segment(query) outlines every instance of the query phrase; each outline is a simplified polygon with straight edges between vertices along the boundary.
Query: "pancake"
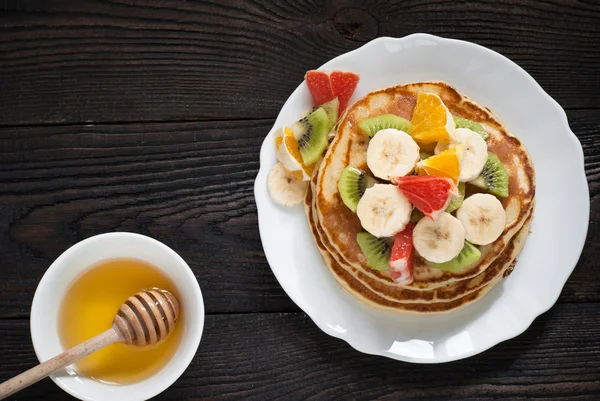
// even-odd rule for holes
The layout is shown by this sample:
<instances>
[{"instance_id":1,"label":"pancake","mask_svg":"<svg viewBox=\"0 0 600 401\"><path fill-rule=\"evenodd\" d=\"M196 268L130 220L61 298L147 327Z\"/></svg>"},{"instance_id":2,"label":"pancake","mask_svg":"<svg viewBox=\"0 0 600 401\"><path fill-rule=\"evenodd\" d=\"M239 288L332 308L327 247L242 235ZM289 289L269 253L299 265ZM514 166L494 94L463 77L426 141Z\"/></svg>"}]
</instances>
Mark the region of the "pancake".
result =
<instances>
[{"instance_id":1,"label":"pancake","mask_svg":"<svg viewBox=\"0 0 600 401\"><path fill-rule=\"evenodd\" d=\"M434 288L428 291L416 290L405 287L400 287L392 281L391 283L383 283L372 279L359 269L348 265L328 242L318 219L318 215L315 211L315 199L313 195L316 179L316 175L311 181L312 185L308 187L305 203L306 212L315 239L326 261L336 264L336 268L343 269L357 281L367 290L377 294L381 298L391 301L406 303L429 303L436 302L440 303L454 301L464 297L494 283L504 275L505 271L510 265L514 257L515 242L523 243L528 233L532 213L529 214L525 222L515 237L511 239L501 256L491 263L489 267L482 273L471 278L454 281L445 285ZM517 254L521 251L519 247Z\"/></svg>"},{"instance_id":2,"label":"pancake","mask_svg":"<svg viewBox=\"0 0 600 401\"><path fill-rule=\"evenodd\" d=\"M334 271L333 265L351 275L360 285L390 302L398 301L405 302L411 297L415 300L427 302L438 300L454 301L466 293L457 290L465 279L478 278L494 265L493 278L500 272L495 262L504 252L516 258L513 247L509 249L512 237L519 233L533 211L535 189L533 164L527 152L519 140L510 134L490 110L465 97L449 85L441 82L429 82L397 86L380 90L370 93L349 107L338 123L335 136L318 168L314 173L314 197L311 213L316 215L308 221L315 225L321 246L330 260L329 267ZM368 171L366 154L369 138L360 131L357 125L362 119L388 113L395 114L410 120L418 92L438 93L452 114L481 123L490 135L487 140L488 150L497 155L509 174L509 196L501 200L507 216L507 222L504 231L496 241L489 245L479 247L482 255L476 264L456 272L446 271L429 267L421 257L415 258L414 281L410 285L400 288L387 273L370 269L356 239L356 233L363 231L358 217L343 204L337 188L337 182L343 169L349 165ZM490 277L481 280L486 283L491 281ZM510 265L510 261L504 257L504 263ZM447 287L456 281L456 287ZM480 288L471 293L481 293Z\"/></svg>"},{"instance_id":3,"label":"pancake","mask_svg":"<svg viewBox=\"0 0 600 401\"><path fill-rule=\"evenodd\" d=\"M448 301L424 300L415 300L407 297L406 302L394 301L382 296L366 286L352 274L345 269L333 258L322 242L317 223L313 217L313 192L309 187L305 201L305 210L307 214L310 227L317 246L333 275L340 285L355 298L372 307L389 311L420 314L427 314L447 312L463 307L476 301L481 298L506 275L510 274L516 263L516 259L523 247L529 231L532 216L530 215L519 231L511 240L504 253L492 263L491 267L487 269L486 274L478 276L482 282L478 283L473 279L460 281L460 285L452 283L454 293L461 295ZM412 292L418 294L426 294L426 291L414 291L396 287L399 293Z\"/></svg>"}]
</instances>

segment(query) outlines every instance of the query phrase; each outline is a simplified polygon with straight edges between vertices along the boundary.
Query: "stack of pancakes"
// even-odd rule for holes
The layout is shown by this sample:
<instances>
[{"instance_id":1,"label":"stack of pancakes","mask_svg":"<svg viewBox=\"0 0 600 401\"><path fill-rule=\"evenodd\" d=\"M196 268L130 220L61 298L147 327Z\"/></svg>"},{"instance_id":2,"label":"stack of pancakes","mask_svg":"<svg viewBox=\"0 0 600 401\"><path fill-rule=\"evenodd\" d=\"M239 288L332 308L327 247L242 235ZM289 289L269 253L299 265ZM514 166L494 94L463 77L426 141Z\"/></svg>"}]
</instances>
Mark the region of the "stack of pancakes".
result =
<instances>
[{"instance_id":1,"label":"stack of pancakes","mask_svg":"<svg viewBox=\"0 0 600 401\"><path fill-rule=\"evenodd\" d=\"M334 138L313 174L305 200L305 209L315 241L327 265L342 287L359 300L374 307L390 310L417 313L447 312L476 301L512 271L529 231L533 213L535 188L533 165L529 155L519 140L510 134L490 110L465 97L449 85L441 82L426 82L391 87L370 93L349 107L337 124ZM506 212L507 220L506 227L498 239L489 245L479 247L482 255L478 262L459 271L445 271L430 267L418 254L415 259L413 283L402 287L396 284L387 272L371 270L356 240L356 234L363 231L358 217L342 203L337 184L343 169L350 165L368 172L366 155L369 138L358 127L358 122L366 118L388 113L411 119L419 91L438 94L452 114L481 123L489 134L487 141L488 150L497 155L509 174L509 196L500 199ZM476 190L467 184L467 196Z\"/></svg>"}]
</instances>

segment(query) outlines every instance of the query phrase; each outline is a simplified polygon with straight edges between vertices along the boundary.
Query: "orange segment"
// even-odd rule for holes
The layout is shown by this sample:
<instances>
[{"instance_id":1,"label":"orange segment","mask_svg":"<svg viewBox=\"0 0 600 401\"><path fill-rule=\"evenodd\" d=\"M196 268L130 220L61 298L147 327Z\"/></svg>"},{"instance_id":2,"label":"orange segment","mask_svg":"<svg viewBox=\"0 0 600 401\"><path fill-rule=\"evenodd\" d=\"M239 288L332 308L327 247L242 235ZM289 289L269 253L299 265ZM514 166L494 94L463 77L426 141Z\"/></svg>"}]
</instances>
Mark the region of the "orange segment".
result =
<instances>
[{"instance_id":1,"label":"orange segment","mask_svg":"<svg viewBox=\"0 0 600 401\"><path fill-rule=\"evenodd\" d=\"M281 136L276 136L275 139L275 144L277 150L281 145L283 141L283 137Z\"/></svg>"},{"instance_id":2,"label":"orange segment","mask_svg":"<svg viewBox=\"0 0 600 401\"><path fill-rule=\"evenodd\" d=\"M294 137L294 132L288 127L283 127L282 129L278 130L275 134L275 143L276 149L280 149L279 148L284 141L284 138L290 137ZM297 146L297 141L296 144Z\"/></svg>"},{"instance_id":3,"label":"orange segment","mask_svg":"<svg viewBox=\"0 0 600 401\"><path fill-rule=\"evenodd\" d=\"M299 151L299 146L297 141L293 135L288 137L287 133L283 141L286 148L289 153L298 163L302 164L302 157Z\"/></svg>"},{"instance_id":4,"label":"orange segment","mask_svg":"<svg viewBox=\"0 0 600 401\"><path fill-rule=\"evenodd\" d=\"M436 155L423 160L418 163L416 168L418 175L423 176L423 175L447 177L451 179L457 184L460 173L460 165L461 151L457 148L451 148Z\"/></svg>"},{"instance_id":5,"label":"orange segment","mask_svg":"<svg viewBox=\"0 0 600 401\"><path fill-rule=\"evenodd\" d=\"M292 129L288 127L285 127L276 133L275 142L277 153L277 157L284 167L299 180L308 180L314 168L314 165L309 166L303 165L303 159L299 150L299 146Z\"/></svg>"},{"instance_id":6,"label":"orange segment","mask_svg":"<svg viewBox=\"0 0 600 401\"><path fill-rule=\"evenodd\" d=\"M419 93L411 122L413 127L410 134L418 144L431 144L436 142L449 140L451 134L455 129L454 121L451 114L438 95L430 93Z\"/></svg>"}]
</instances>

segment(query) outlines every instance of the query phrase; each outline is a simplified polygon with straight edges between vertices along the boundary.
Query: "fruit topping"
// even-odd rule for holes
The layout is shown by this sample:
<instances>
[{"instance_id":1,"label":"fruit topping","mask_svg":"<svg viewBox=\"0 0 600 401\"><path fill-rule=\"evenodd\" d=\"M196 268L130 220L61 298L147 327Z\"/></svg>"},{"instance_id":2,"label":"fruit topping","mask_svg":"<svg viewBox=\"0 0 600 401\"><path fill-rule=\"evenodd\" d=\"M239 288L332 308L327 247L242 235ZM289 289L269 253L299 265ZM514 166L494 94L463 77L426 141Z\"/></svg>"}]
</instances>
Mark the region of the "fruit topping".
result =
<instances>
[{"instance_id":1,"label":"fruit topping","mask_svg":"<svg viewBox=\"0 0 600 401\"><path fill-rule=\"evenodd\" d=\"M331 87L334 95L339 99L340 105L340 112L345 110L351 97L355 90L360 78L358 74L352 72L338 71L332 71L330 74Z\"/></svg>"},{"instance_id":2,"label":"fruit topping","mask_svg":"<svg viewBox=\"0 0 600 401\"><path fill-rule=\"evenodd\" d=\"M407 120L393 114L384 114L377 116L368 118L360 121L358 125L362 132L371 137L372 137L378 132L385 129L392 128L409 133L412 127L411 123Z\"/></svg>"},{"instance_id":3,"label":"fruit topping","mask_svg":"<svg viewBox=\"0 0 600 401\"><path fill-rule=\"evenodd\" d=\"M353 72L337 71L328 72L324 71L310 70L305 75L305 79L315 105L319 106L336 98L339 100L339 113L341 114L345 109L359 81L359 75Z\"/></svg>"},{"instance_id":4,"label":"fruit topping","mask_svg":"<svg viewBox=\"0 0 600 401\"><path fill-rule=\"evenodd\" d=\"M329 73L324 71L310 70L305 75L305 79L309 90L312 96L315 105L318 106L334 99L335 97L333 93L330 81Z\"/></svg>"},{"instance_id":5,"label":"fruit topping","mask_svg":"<svg viewBox=\"0 0 600 401\"><path fill-rule=\"evenodd\" d=\"M414 207L411 213L410 222L412 223L416 223L420 220L426 216L421 212L421 211Z\"/></svg>"},{"instance_id":6,"label":"fruit topping","mask_svg":"<svg viewBox=\"0 0 600 401\"><path fill-rule=\"evenodd\" d=\"M460 170L459 181L466 182L474 179L479 176L487 160L487 145L484 139L477 133L467 128L457 128L451 137L449 142L439 142L434 150L436 154L453 147L461 146L462 152L462 157L460 163Z\"/></svg>"},{"instance_id":7,"label":"fruit topping","mask_svg":"<svg viewBox=\"0 0 600 401\"><path fill-rule=\"evenodd\" d=\"M417 103L412 115L412 129L410 133L417 143L422 144L429 144L442 141L448 141L455 128L454 120L451 114L438 95L430 93L419 93L417 99Z\"/></svg>"},{"instance_id":8,"label":"fruit topping","mask_svg":"<svg viewBox=\"0 0 600 401\"><path fill-rule=\"evenodd\" d=\"M377 177L386 180L390 180L394 177L407 175L414 170L415 163L419 160L419 148L410 135L403 131L392 128L388 128L380 131L370 140L367 151L367 163L372 173Z\"/></svg>"},{"instance_id":9,"label":"fruit topping","mask_svg":"<svg viewBox=\"0 0 600 401\"><path fill-rule=\"evenodd\" d=\"M359 232L356 239L367 261L368 266L373 270L388 271L390 267L389 263L392 246L389 238L379 238L374 236L367 232Z\"/></svg>"},{"instance_id":10,"label":"fruit topping","mask_svg":"<svg viewBox=\"0 0 600 401\"><path fill-rule=\"evenodd\" d=\"M314 164L320 157L328 144L329 123L326 111L322 108L317 109L306 117L294 123L291 127L298 142L299 149L304 165L308 166Z\"/></svg>"},{"instance_id":11,"label":"fruit topping","mask_svg":"<svg viewBox=\"0 0 600 401\"><path fill-rule=\"evenodd\" d=\"M457 271L467 267L473 264L479 260L481 256L481 253L479 249L467 241L465 241L462 249L458 255L454 258L447 262L441 263L435 263L427 261L428 265L434 268L450 271Z\"/></svg>"},{"instance_id":12,"label":"fruit topping","mask_svg":"<svg viewBox=\"0 0 600 401\"><path fill-rule=\"evenodd\" d=\"M298 143L291 128L287 127L284 127L275 132L276 156L279 162L291 173L299 180L309 181L313 166L305 166L299 150Z\"/></svg>"},{"instance_id":13,"label":"fruit topping","mask_svg":"<svg viewBox=\"0 0 600 401\"><path fill-rule=\"evenodd\" d=\"M484 189L493 194L502 197L508 197L508 183L509 179L508 174L504 167L496 155L492 153L488 153L487 160L480 175L469 183Z\"/></svg>"},{"instance_id":14,"label":"fruit topping","mask_svg":"<svg viewBox=\"0 0 600 401\"><path fill-rule=\"evenodd\" d=\"M411 284L414 278L413 274L414 262L413 236L414 224L409 223L404 230L396 234L392 248L389 264L390 268L390 273L394 282L400 285L406 285Z\"/></svg>"},{"instance_id":15,"label":"fruit topping","mask_svg":"<svg viewBox=\"0 0 600 401\"><path fill-rule=\"evenodd\" d=\"M419 210L426 216L434 220L444 212L453 198L458 196L458 189L451 179L444 177L422 176L413 176L397 177L392 180L408 200Z\"/></svg>"},{"instance_id":16,"label":"fruit topping","mask_svg":"<svg viewBox=\"0 0 600 401\"><path fill-rule=\"evenodd\" d=\"M456 116L453 117L457 129L458 128L467 128L481 135L484 140L490 135L487 132L480 123L475 122L471 120L466 119Z\"/></svg>"},{"instance_id":17,"label":"fruit topping","mask_svg":"<svg viewBox=\"0 0 600 401\"><path fill-rule=\"evenodd\" d=\"M267 179L267 185L271 197L275 202L288 207L295 206L303 201L308 184L308 181L302 181L297 179L295 173L290 172L284 167L282 163L277 163L270 172Z\"/></svg>"},{"instance_id":18,"label":"fruit topping","mask_svg":"<svg viewBox=\"0 0 600 401\"><path fill-rule=\"evenodd\" d=\"M377 181L365 172L352 166L347 166L342 172L338 181L338 189L343 202L351 210L355 213L358 204L365 191L377 183Z\"/></svg>"},{"instance_id":19,"label":"fruit topping","mask_svg":"<svg viewBox=\"0 0 600 401\"><path fill-rule=\"evenodd\" d=\"M430 158L432 155L432 154L425 152L421 151L420 154L420 159L423 160Z\"/></svg>"},{"instance_id":20,"label":"fruit topping","mask_svg":"<svg viewBox=\"0 0 600 401\"><path fill-rule=\"evenodd\" d=\"M439 263L448 262L457 256L464 246L465 230L459 220L448 213L443 213L435 220L425 218L421 219L416 225L413 234L413 244L418 253L425 259L430 262Z\"/></svg>"},{"instance_id":21,"label":"fruit topping","mask_svg":"<svg viewBox=\"0 0 600 401\"><path fill-rule=\"evenodd\" d=\"M430 157L417 163L416 168L418 175L423 175L447 177L453 180L457 184L460 173L460 161L461 153L459 149L455 147L444 151L436 155Z\"/></svg>"},{"instance_id":22,"label":"fruit topping","mask_svg":"<svg viewBox=\"0 0 600 401\"><path fill-rule=\"evenodd\" d=\"M448 213L451 213L458 209L462 204L465 196L465 183L461 181L458 185L458 189L459 195L453 198L448 205L445 211Z\"/></svg>"},{"instance_id":23,"label":"fruit topping","mask_svg":"<svg viewBox=\"0 0 600 401\"><path fill-rule=\"evenodd\" d=\"M363 228L376 237L390 237L403 230L409 221L412 210L412 206L406 198L395 185L387 184L376 184L372 187L367 189L358 203L356 212Z\"/></svg>"},{"instance_id":24,"label":"fruit topping","mask_svg":"<svg viewBox=\"0 0 600 401\"><path fill-rule=\"evenodd\" d=\"M313 107L310 112L314 112L320 107L324 109L327 114L328 118L328 130L330 131L335 125L338 119L339 115L338 116L339 108L339 101L336 97L335 99L329 101L319 106Z\"/></svg>"},{"instance_id":25,"label":"fruit topping","mask_svg":"<svg viewBox=\"0 0 600 401\"><path fill-rule=\"evenodd\" d=\"M497 239L503 232L506 224L506 213L501 203L495 196L488 194L474 194L465 199L462 206L457 210L456 215L464 227L465 233L465 238L472 243L478 245L486 245L491 243Z\"/></svg>"}]
</instances>

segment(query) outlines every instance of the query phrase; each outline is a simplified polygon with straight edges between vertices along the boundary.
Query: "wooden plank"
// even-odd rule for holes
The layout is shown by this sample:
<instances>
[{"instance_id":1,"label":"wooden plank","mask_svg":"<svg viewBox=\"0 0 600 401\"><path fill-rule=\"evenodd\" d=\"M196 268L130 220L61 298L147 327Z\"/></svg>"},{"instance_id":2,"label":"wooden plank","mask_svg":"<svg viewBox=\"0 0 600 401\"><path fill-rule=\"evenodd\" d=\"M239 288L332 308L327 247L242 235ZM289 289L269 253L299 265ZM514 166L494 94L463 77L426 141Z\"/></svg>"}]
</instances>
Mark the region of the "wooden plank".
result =
<instances>
[{"instance_id":1,"label":"wooden plank","mask_svg":"<svg viewBox=\"0 0 600 401\"><path fill-rule=\"evenodd\" d=\"M207 311L211 313L240 312L289 311L298 310L277 283L264 257L258 231L252 184L259 168L258 156L260 146L273 121L254 121L45 127L0 129L0 225L7 228L0 232L0 252L3 256L2 277L0 284L0 316L28 316L34 291L45 270L60 253L79 240L104 232L117 231L137 232L157 238L173 248L191 265L202 287ZM592 221L584 254L565 288L561 301L600 301L600 271L598 264L600 228L593 220L600 218L600 141L600 111L570 111L569 116L573 128L583 143L592 199Z\"/></svg>"},{"instance_id":2,"label":"wooden plank","mask_svg":"<svg viewBox=\"0 0 600 401\"><path fill-rule=\"evenodd\" d=\"M254 400L275 399L331 399L384 400L407 399L490 400L501 396L512 399L567 400L595 400L600 391L600 316L597 312L600 303L558 305L541 317L523 334L470 359L441 365L414 365L359 353L344 342L322 333L307 316L301 313L281 314L207 315L205 330L198 353L188 369L175 385L159 396L156 400L190 400L224 398L237 398ZM1 381L36 363L30 340L27 320L0 320L0 328L3 338L0 347L3 363ZM19 394L19 400L32 400L43 395L45 400L63 399L59 389L48 379Z\"/></svg>"},{"instance_id":3,"label":"wooden plank","mask_svg":"<svg viewBox=\"0 0 600 401\"><path fill-rule=\"evenodd\" d=\"M19 1L4 1L0 21L0 125L141 121L239 119L274 118L285 100L301 81L306 70L315 68L333 57L356 48L377 36L401 37L414 32L427 32L446 37L468 40L501 52L529 71L548 92L567 108L591 108L600 105L600 76L596 73L600 60L600 4L591 2L518 0L508 2L442 2L435 0L357 2L352 0L287 2L259 0L243 2L176 2L122 1L102 2L87 0L69 2Z\"/></svg>"}]
</instances>

